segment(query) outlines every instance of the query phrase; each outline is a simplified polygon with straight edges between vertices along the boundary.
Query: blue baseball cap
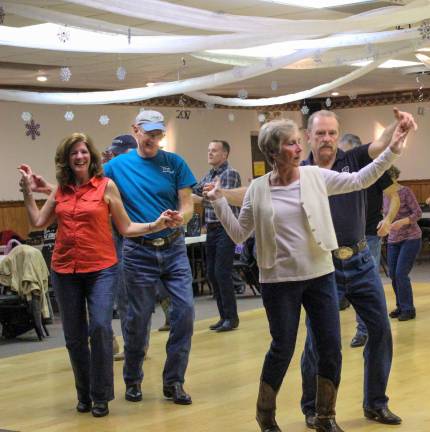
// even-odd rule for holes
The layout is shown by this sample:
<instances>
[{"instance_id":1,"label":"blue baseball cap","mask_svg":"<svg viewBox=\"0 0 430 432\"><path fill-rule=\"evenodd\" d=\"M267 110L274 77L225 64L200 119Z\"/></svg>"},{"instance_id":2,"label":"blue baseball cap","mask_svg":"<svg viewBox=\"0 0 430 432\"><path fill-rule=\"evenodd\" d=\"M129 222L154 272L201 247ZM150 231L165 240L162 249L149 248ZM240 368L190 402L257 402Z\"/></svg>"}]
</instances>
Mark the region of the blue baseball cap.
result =
<instances>
[{"instance_id":1,"label":"blue baseball cap","mask_svg":"<svg viewBox=\"0 0 430 432\"><path fill-rule=\"evenodd\" d=\"M112 144L105 150L111 152L115 155L123 154L124 153L131 149L133 149L137 147L137 143L135 139L132 135L122 135L117 137L112 140Z\"/></svg>"}]
</instances>

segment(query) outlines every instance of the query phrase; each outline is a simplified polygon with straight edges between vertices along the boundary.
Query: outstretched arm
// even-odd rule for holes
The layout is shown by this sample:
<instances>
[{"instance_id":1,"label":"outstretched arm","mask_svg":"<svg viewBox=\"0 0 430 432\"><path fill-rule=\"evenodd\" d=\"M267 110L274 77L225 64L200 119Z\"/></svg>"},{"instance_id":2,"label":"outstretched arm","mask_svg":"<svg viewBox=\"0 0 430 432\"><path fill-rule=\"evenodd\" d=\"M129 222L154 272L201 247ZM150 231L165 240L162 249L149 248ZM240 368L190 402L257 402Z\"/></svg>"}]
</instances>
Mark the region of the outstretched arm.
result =
<instances>
[{"instance_id":1,"label":"outstretched arm","mask_svg":"<svg viewBox=\"0 0 430 432\"><path fill-rule=\"evenodd\" d=\"M381 237L387 236L390 230L391 224L397 214L400 207L400 200L398 192L398 185L399 184L395 183L384 189L383 193L387 196L390 200L389 208L387 213L383 220L380 221L377 227L377 235Z\"/></svg>"},{"instance_id":2,"label":"outstretched arm","mask_svg":"<svg viewBox=\"0 0 430 432\"><path fill-rule=\"evenodd\" d=\"M29 176L30 184L30 188L31 192L41 193L46 195L50 195L52 191L56 188L55 185L49 183L41 176L33 173L31 167L26 164L21 164L18 169L24 172Z\"/></svg>"},{"instance_id":3,"label":"outstretched arm","mask_svg":"<svg viewBox=\"0 0 430 432\"><path fill-rule=\"evenodd\" d=\"M370 144L368 151L370 158L374 159L382 153L389 145L392 139L397 126L401 126L400 127L402 131L407 132L412 129L417 130L417 126L412 114L406 112L400 111L396 108L393 108L394 115L395 121L385 128L381 136Z\"/></svg>"},{"instance_id":4,"label":"outstretched arm","mask_svg":"<svg viewBox=\"0 0 430 432\"><path fill-rule=\"evenodd\" d=\"M401 153L404 141L409 130L404 131L400 123L396 128L391 141L390 146L379 156L371 163L362 168L357 172L350 173L342 172L337 172L325 169L320 169L326 181L328 195L333 195L351 192L367 188L375 182L394 162Z\"/></svg>"},{"instance_id":5,"label":"outstretched arm","mask_svg":"<svg viewBox=\"0 0 430 432\"><path fill-rule=\"evenodd\" d=\"M216 215L230 237L235 243L240 243L250 236L254 229L253 209L250 200L249 193L246 194L242 205L238 219L234 215L225 197L223 197L223 192L220 188L220 184L219 180L217 182L209 184L204 188L204 194L212 203Z\"/></svg>"}]
</instances>

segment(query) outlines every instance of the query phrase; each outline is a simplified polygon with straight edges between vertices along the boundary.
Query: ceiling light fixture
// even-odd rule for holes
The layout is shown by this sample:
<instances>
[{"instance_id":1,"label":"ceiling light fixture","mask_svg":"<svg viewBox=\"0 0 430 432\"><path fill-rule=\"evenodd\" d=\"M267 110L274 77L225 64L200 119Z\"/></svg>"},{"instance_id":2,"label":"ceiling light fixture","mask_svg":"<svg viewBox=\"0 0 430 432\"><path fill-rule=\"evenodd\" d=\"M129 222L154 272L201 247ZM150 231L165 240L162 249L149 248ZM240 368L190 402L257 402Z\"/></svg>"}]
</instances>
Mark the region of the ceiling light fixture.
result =
<instances>
[{"instance_id":1,"label":"ceiling light fixture","mask_svg":"<svg viewBox=\"0 0 430 432\"><path fill-rule=\"evenodd\" d=\"M399 68L418 65L421 63L411 61L395 60L389 60L385 62L378 66L378 68L388 69L393 68ZM372 61L357 61L359 62L354 62L349 65L353 66L356 66L361 67L369 65Z\"/></svg>"},{"instance_id":2,"label":"ceiling light fixture","mask_svg":"<svg viewBox=\"0 0 430 432\"><path fill-rule=\"evenodd\" d=\"M45 82L49 79L45 76L44 76L40 75L42 76L37 76L37 81L41 82Z\"/></svg>"},{"instance_id":3,"label":"ceiling light fixture","mask_svg":"<svg viewBox=\"0 0 430 432\"><path fill-rule=\"evenodd\" d=\"M339 92L332 92L331 95L334 96L339 96Z\"/></svg>"},{"instance_id":4,"label":"ceiling light fixture","mask_svg":"<svg viewBox=\"0 0 430 432\"><path fill-rule=\"evenodd\" d=\"M344 6L361 3L370 3L370 0L348 0L344 1L336 0L261 0L266 2L287 5L321 9L322 8L328 8L333 7Z\"/></svg>"}]
</instances>

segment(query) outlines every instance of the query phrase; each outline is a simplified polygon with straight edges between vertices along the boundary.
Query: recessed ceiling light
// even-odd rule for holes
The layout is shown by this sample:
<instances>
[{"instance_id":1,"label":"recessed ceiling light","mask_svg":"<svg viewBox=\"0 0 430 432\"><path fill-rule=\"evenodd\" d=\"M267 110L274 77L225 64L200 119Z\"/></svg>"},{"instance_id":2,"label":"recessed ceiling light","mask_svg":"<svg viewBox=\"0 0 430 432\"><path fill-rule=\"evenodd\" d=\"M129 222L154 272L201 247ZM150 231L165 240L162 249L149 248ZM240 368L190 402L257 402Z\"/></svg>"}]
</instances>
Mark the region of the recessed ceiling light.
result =
<instances>
[{"instance_id":1,"label":"recessed ceiling light","mask_svg":"<svg viewBox=\"0 0 430 432\"><path fill-rule=\"evenodd\" d=\"M404 67L411 66L419 65L421 63L409 61L395 60L389 60L385 62L378 66L378 68L400 68ZM355 62L351 63L351 66L366 66L372 62L370 61L357 61L359 62Z\"/></svg>"},{"instance_id":2,"label":"recessed ceiling light","mask_svg":"<svg viewBox=\"0 0 430 432\"><path fill-rule=\"evenodd\" d=\"M331 95L334 96L339 96L339 92L332 92Z\"/></svg>"},{"instance_id":3,"label":"recessed ceiling light","mask_svg":"<svg viewBox=\"0 0 430 432\"><path fill-rule=\"evenodd\" d=\"M41 82L45 82L49 79L45 76L41 75L42 76L37 76L37 81Z\"/></svg>"}]
</instances>

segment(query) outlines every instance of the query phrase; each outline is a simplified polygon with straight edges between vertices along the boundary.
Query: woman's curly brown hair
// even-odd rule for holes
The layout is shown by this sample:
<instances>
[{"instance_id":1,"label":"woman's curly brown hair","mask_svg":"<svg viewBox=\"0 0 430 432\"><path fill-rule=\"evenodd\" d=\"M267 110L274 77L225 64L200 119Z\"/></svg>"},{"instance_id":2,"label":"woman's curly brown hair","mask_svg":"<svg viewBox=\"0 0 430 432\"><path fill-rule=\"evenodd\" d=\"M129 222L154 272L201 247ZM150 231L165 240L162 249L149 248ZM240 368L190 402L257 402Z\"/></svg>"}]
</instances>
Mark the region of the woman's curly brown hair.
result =
<instances>
[{"instance_id":1,"label":"woman's curly brown hair","mask_svg":"<svg viewBox=\"0 0 430 432\"><path fill-rule=\"evenodd\" d=\"M55 157L56 177L59 186L62 187L66 185L75 183L75 176L69 165L69 159L72 147L79 142L84 142L90 154L90 159L89 174L90 178L94 177L103 177L103 171L100 152L96 149L90 137L82 133L74 133L64 139L57 148Z\"/></svg>"}]
</instances>

